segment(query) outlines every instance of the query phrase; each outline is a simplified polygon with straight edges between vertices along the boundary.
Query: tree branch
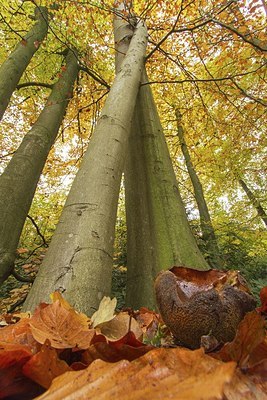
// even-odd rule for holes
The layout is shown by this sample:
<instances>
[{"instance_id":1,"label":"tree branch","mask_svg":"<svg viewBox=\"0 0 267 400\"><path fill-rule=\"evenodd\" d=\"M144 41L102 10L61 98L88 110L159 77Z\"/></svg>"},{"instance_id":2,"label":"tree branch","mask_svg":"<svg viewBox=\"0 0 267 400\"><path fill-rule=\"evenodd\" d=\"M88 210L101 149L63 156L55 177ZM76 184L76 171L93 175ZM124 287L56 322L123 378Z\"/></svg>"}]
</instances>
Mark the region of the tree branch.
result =
<instances>
[{"instance_id":1,"label":"tree branch","mask_svg":"<svg viewBox=\"0 0 267 400\"><path fill-rule=\"evenodd\" d=\"M53 84L48 84L40 82L26 82L24 83L18 84L16 88L18 89L16 90L21 90L19 89L27 87L36 86L43 87L51 89L53 88Z\"/></svg>"},{"instance_id":2,"label":"tree branch","mask_svg":"<svg viewBox=\"0 0 267 400\"><path fill-rule=\"evenodd\" d=\"M237 29L230 25L225 24L225 23L218 20L214 18L211 18L211 21L228 30L235 34L241 38L246 42L250 44L254 47L261 51L266 52L267 50L267 45L265 45L259 40L255 38L254 39L250 39L248 36L248 34L243 34L237 30Z\"/></svg>"},{"instance_id":3,"label":"tree branch","mask_svg":"<svg viewBox=\"0 0 267 400\"><path fill-rule=\"evenodd\" d=\"M101 78L99 77L93 72L86 67L86 66L81 65L80 64L79 69L85 72L90 76L96 81L107 88L108 89L110 89L110 85Z\"/></svg>"},{"instance_id":4,"label":"tree branch","mask_svg":"<svg viewBox=\"0 0 267 400\"><path fill-rule=\"evenodd\" d=\"M36 230L38 235L40 236L43 241L44 246L47 247L48 247L48 245L45 238L42 233L41 233L39 228L37 224L33 218L34 217L32 217L29 215L27 215L27 218L30 219L30 220L34 226Z\"/></svg>"},{"instance_id":5,"label":"tree branch","mask_svg":"<svg viewBox=\"0 0 267 400\"><path fill-rule=\"evenodd\" d=\"M218 78L208 78L204 79L196 78L190 78L178 80L174 80L154 81L149 81L142 84L141 85L141 86L155 84L174 83L180 83L178 84L185 83L204 82L217 82L231 80L232 82L233 78L235 78L245 76L256 72L264 66L265 66L265 64L254 70L247 72L238 74L231 76L222 77Z\"/></svg>"},{"instance_id":6,"label":"tree branch","mask_svg":"<svg viewBox=\"0 0 267 400\"><path fill-rule=\"evenodd\" d=\"M30 277L21 276L21 275L14 270L13 270L11 274L12 275L16 278L14 279L16 279L21 282L27 282L32 283L34 280L34 278Z\"/></svg>"},{"instance_id":7,"label":"tree branch","mask_svg":"<svg viewBox=\"0 0 267 400\"><path fill-rule=\"evenodd\" d=\"M235 87L246 97L264 106L265 107L267 107L267 102L265 102L265 101L255 97L256 96L253 96L249 94L240 86L235 82L233 78L231 78L231 80Z\"/></svg>"}]
</instances>

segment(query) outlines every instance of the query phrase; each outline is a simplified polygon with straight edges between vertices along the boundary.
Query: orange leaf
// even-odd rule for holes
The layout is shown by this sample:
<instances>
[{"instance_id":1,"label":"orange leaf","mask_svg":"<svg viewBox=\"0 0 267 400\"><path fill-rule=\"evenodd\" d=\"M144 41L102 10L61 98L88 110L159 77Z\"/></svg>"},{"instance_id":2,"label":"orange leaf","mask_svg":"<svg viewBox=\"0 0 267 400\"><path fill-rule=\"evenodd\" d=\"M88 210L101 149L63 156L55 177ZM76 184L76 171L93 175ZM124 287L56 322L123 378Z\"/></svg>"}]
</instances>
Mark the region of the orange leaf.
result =
<instances>
[{"instance_id":1,"label":"orange leaf","mask_svg":"<svg viewBox=\"0 0 267 400\"><path fill-rule=\"evenodd\" d=\"M25 381L22 371L22 365L33 356L29 348L21 345L8 343L0 343L0 399L10 396L24 393L25 391L29 389L30 383Z\"/></svg>"},{"instance_id":2,"label":"orange leaf","mask_svg":"<svg viewBox=\"0 0 267 400\"><path fill-rule=\"evenodd\" d=\"M78 400L86 398L93 400L101 398L123 400L144 399L151 400L172 398L182 400L209 400L222 399L224 386L227 382L231 382L235 369L235 363L230 362L225 364L215 360L204 354L202 350L192 351L177 348L175 349L156 349L149 352L140 358L132 362L124 360L112 364L99 360L94 361L86 370L75 372L69 372L55 379L47 392L37 399L58 400L69 396Z\"/></svg>"},{"instance_id":3,"label":"orange leaf","mask_svg":"<svg viewBox=\"0 0 267 400\"><path fill-rule=\"evenodd\" d=\"M257 311L264 313L264 312L267 313L267 286L266 286L261 289L260 294L261 307L257 308Z\"/></svg>"},{"instance_id":4,"label":"orange leaf","mask_svg":"<svg viewBox=\"0 0 267 400\"><path fill-rule=\"evenodd\" d=\"M62 374L67 371L70 371L71 369L65 361L59 359L58 355L56 350L50 347L48 340L41 348L41 350L30 359L23 367L23 374L45 388L49 388L54 378Z\"/></svg>"},{"instance_id":5,"label":"orange leaf","mask_svg":"<svg viewBox=\"0 0 267 400\"><path fill-rule=\"evenodd\" d=\"M1 328L0 333L0 341L10 343L23 345L28 346L31 350L33 354L39 350L39 344L35 340L31 332L30 326L29 324L30 318L22 318L21 320L14 324Z\"/></svg>"},{"instance_id":6,"label":"orange leaf","mask_svg":"<svg viewBox=\"0 0 267 400\"><path fill-rule=\"evenodd\" d=\"M48 305L44 308L38 308L29 322L33 336L37 342L43 344L48 338L52 347L60 349L65 348L71 348L76 347L80 349L85 349L89 347L92 339L95 334L95 329L88 329L83 316L75 312L73 308L66 309L61 301L57 300L52 304Z\"/></svg>"},{"instance_id":7,"label":"orange leaf","mask_svg":"<svg viewBox=\"0 0 267 400\"><path fill-rule=\"evenodd\" d=\"M32 354L29 348L18 344L6 343L1 342L0 345L0 369L3 369L11 367L13 365L23 365L31 356L32 358Z\"/></svg>"},{"instance_id":8,"label":"orange leaf","mask_svg":"<svg viewBox=\"0 0 267 400\"><path fill-rule=\"evenodd\" d=\"M228 361L232 360L237 362L240 367L246 367L250 356L260 343L264 342L265 334L265 324L264 319L255 311L247 313L243 320L240 323L235 337L233 341L229 343L226 343L218 353L214 353L211 355L224 361Z\"/></svg>"},{"instance_id":9,"label":"orange leaf","mask_svg":"<svg viewBox=\"0 0 267 400\"><path fill-rule=\"evenodd\" d=\"M153 346L145 345L141 342L137 340L132 332L128 332L125 336L117 341L112 341L108 343L103 341L95 343L88 348L82 355L82 362L86 364L87 366L97 359L110 362L115 362L119 361L123 359L130 361L134 360L140 357L149 351L153 349Z\"/></svg>"}]
</instances>

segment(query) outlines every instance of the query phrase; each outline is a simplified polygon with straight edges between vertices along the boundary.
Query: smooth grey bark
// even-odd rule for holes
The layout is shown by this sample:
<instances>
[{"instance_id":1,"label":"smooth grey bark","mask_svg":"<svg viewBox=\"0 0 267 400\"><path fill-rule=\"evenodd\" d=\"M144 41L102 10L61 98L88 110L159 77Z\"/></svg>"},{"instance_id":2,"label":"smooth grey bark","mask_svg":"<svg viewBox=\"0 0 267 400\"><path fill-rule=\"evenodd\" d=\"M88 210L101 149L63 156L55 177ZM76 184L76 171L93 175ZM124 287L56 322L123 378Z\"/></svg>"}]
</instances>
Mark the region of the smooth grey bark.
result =
<instances>
[{"instance_id":1,"label":"smooth grey bark","mask_svg":"<svg viewBox=\"0 0 267 400\"><path fill-rule=\"evenodd\" d=\"M267 228L267 215L265 211L259 201L247 185L243 179L239 178L238 180L241 186L247 195L247 196L256 210L258 215L266 226Z\"/></svg>"},{"instance_id":2,"label":"smooth grey bark","mask_svg":"<svg viewBox=\"0 0 267 400\"><path fill-rule=\"evenodd\" d=\"M0 120L1 120L10 100L11 96L17 85L22 75L34 54L40 46L47 33L48 27L48 12L46 7L36 7L34 12L36 23L26 35L23 40L19 42L14 50L0 68Z\"/></svg>"},{"instance_id":3,"label":"smooth grey bark","mask_svg":"<svg viewBox=\"0 0 267 400\"><path fill-rule=\"evenodd\" d=\"M154 280L158 272L163 269L167 269L174 265L185 265L207 270L208 266L198 248L188 223L184 206L178 188L172 164L151 89L147 84L141 87L137 96L125 166L125 187L127 231L127 273L126 304L134 308L145 306L155 309L156 305L154 294ZM126 7L123 1L116 9L116 14L114 20L114 30L116 54L116 69L118 69L126 53L131 39L133 26L135 20L134 15L129 13L131 2ZM148 82L145 69L142 76L142 83ZM130 17L126 17L128 11Z\"/></svg>"},{"instance_id":4,"label":"smooth grey bark","mask_svg":"<svg viewBox=\"0 0 267 400\"><path fill-rule=\"evenodd\" d=\"M50 150L55 140L59 128L61 124L70 98L71 98L73 86L78 74L78 66L76 54L70 50L66 57L66 70L62 73L58 81L54 86L43 110L34 124L32 128L25 136L0 178L0 284L4 281L12 271L16 250L21 232L31 204L39 178Z\"/></svg>"},{"instance_id":5,"label":"smooth grey bark","mask_svg":"<svg viewBox=\"0 0 267 400\"><path fill-rule=\"evenodd\" d=\"M126 302L135 308L142 306L155 307L156 303L154 297L153 284L155 277L159 271L167 269L173 266L185 266L201 270L208 269L208 265L198 248L188 222L184 205L180 194L167 145L151 89L149 85L145 85L140 88L136 105L125 168L126 216L127 220L127 277ZM145 71L141 82L149 82Z\"/></svg>"},{"instance_id":6,"label":"smooth grey bark","mask_svg":"<svg viewBox=\"0 0 267 400\"><path fill-rule=\"evenodd\" d=\"M204 194L203 188L201 183L196 172L192 163L190 154L188 150L187 144L185 139L184 132L181 119L182 117L180 112L177 108L175 111L176 115L177 125L177 133L179 140L181 148L194 191L195 198L198 208L200 219L200 225L202 233L202 238L205 243L206 247L207 259L210 265L214 268L218 268L222 267L222 261L220 257L220 254L218 245L217 240Z\"/></svg>"},{"instance_id":7,"label":"smooth grey bark","mask_svg":"<svg viewBox=\"0 0 267 400\"><path fill-rule=\"evenodd\" d=\"M115 79L79 170L75 178L62 213L61 217L42 265L24 306L24 310L32 310L41 301L47 301L51 292L59 290L74 307L90 315L97 308L102 297L111 293L112 266L112 257L118 199L122 172L125 158L125 152L129 135L129 125L133 112L144 62L147 39L147 31L141 20L136 28L124 61Z\"/></svg>"}]
</instances>

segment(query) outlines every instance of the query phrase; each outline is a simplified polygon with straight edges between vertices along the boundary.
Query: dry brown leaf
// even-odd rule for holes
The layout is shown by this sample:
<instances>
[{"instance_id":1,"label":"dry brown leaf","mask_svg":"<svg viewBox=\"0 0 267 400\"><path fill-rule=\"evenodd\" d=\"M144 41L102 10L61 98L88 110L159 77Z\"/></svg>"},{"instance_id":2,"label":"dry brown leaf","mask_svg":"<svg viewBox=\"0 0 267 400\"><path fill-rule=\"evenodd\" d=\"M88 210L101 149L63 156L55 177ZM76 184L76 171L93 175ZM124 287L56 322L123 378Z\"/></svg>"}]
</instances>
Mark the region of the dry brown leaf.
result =
<instances>
[{"instance_id":1,"label":"dry brown leaf","mask_svg":"<svg viewBox=\"0 0 267 400\"><path fill-rule=\"evenodd\" d=\"M143 333L138 322L133 318L126 312L121 312L115 316L112 320L99 324L98 323L97 331L106 337L109 341L114 340L114 341L118 340L126 335L129 331L133 332L136 338L139 339L141 338Z\"/></svg>"},{"instance_id":2,"label":"dry brown leaf","mask_svg":"<svg viewBox=\"0 0 267 400\"><path fill-rule=\"evenodd\" d=\"M253 352L260 344L264 342L265 336L265 323L263 317L254 310L246 315L239 325L236 335L233 341L224 345L220 351L212 354L216 358L220 359L224 361L228 361L232 360L238 363L239 367L247 367L249 363L250 356Z\"/></svg>"},{"instance_id":3,"label":"dry brown leaf","mask_svg":"<svg viewBox=\"0 0 267 400\"><path fill-rule=\"evenodd\" d=\"M30 318L23 318L16 323L9 325L0 329L0 341L14 344L18 344L28 346L31 350L33 354L37 352L41 346L37 343L32 334L31 329L29 324Z\"/></svg>"},{"instance_id":4,"label":"dry brown leaf","mask_svg":"<svg viewBox=\"0 0 267 400\"><path fill-rule=\"evenodd\" d=\"M165 399L170 398L184 400L211 400L222 399L224 385L232 380L235 369L235 362L225 363L215 360L204 354L202 350L193 351L178 348L174 349L154 349L140 358L130 363L124 360L111 364L96 359L86 370L75 372L69 372L55 379L50 389L37 399L56 400L67 398L83 399L87 398L98 400L116 398L116 400L129 399L140 400Z\"/></svg>"},{"instance_id":5,"label":"dry brown leaf","mask_svg":"<svg viewBox=\"0 0 267 400\"><path fill-rule=\"evenodd\" d=\"M117 303L117 299L116 298L110 299L110 297L109 297L104 296L100 303L98 310L93 314L91 318L92 324L93 327L97 327L98 325L111 320L115 317L115 311Z\"/></svg>"},{"instance_id":6,"label":"dry brown leaf","mask_svg":"<svg viewBox=\"0 0 267 400\"><path fill-rule=\"evenodd\" d=\"M251 377L245 375L238 369L237 369L231 381L225 385L224 392L226 400L267 400L267 385L256 384Z\"/></svg>"},{"instance_id":7,"label":"dry brown leaf","mask_svg":"<svg viewBox=\"0 0 267 400\"><path fill-rule=\"evenodd\" d=\"M91 321L89 317L84 314L85 313L78 312L63 298L60 292L56 291L49 295L53 302L59 301L59 302L62 306L64 308L71 313L75 315L75 319L80 321L81 325L82 325L87 328L89 325Z\"/></svg>"},{"instance_id":8,"label":"dry brown leaf","mask_svg":"<svg viewBox=\"0 0 267 400\"><path fill-rule=\"evenodd\" d=\"M49 342L48 342L43 345L38 353L31 357L31 359L25 363L22 370L23 374L46 389L49 388L54 378L68 371L71 371L71 369L65 361L59 359L58 355L56 350L50 347Z\"/></svg>"},{"instance_id":9,"label":"dry brown leaf","mask_svg":"<svg viewBox=\"0 0 267 400\"><path fill-rule=\"evenodd\" d=\"M15 394L19 394L24 392L25 384L23 375L22 370L22 366L33 356L29 347L18 344L10 343L0 343L0 399L6 398ZM26 382L27 389L31 386Z\"/></svg>"},{"instance_id":10,"label":"dry brown leaf","mask_svg":"<svg viewBox=\"0 0 267 400\"><path fill-rule=\"evenodd\" d=\"M145 345L141 342L137 340L132 332L130 332L118 341L104 342L97 342L90 346L89 349L85 350L82 355L82 362L87 366L91 364L94 360L99 359L110 362L116 362L124 359L125 360L131 361L142 356L146 353L153 349L154 347L149 345Z\"/></svg>"},{"instance_id":11,"label":"dry brown leaf","mask_svg":"<svg viewBox=\"0 0 267 400\"><path fill-rule=\"evenodd\" d=\"M95 330L88 328L85 318L72 309L67 309L58 299L54 303L46 306L37 308L29 323L31 328L32 333L36 341L42 344L48 339L50 342L52 347L59 349L74 348L85 349L89 347L92 339L95 334Z\"/></svg>"}]
</instances>

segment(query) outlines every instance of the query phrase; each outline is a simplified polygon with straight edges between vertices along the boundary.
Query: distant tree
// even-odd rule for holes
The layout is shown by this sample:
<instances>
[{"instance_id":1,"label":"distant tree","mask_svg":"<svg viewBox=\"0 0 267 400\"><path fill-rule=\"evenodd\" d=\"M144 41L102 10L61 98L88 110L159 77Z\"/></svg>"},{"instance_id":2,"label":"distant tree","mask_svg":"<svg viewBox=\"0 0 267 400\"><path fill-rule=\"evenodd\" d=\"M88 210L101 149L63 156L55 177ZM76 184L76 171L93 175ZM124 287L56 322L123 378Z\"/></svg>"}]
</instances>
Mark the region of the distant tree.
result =
<instances>
[{"instance_id":1,"label":"distant tree","mask_svg":"<svg viewBox=\"0 0 267 400\"><path fill-rule=\"evenodd\" d=\"M187 168L188 173L190 177L194 191L195 198L198 208L200 219L200 225L202 234L202 238L205 244L205 253L207 253L207 258L210 265L214 268L219 268L222 266L222 262L215 232L212 223L207 203L204 194L203 187L198 176L191 160L191 157L187 145L181 120L182 116L178 108L175 110L177 122L177 134L179 139L181 150L183 154Z\"/></svg>"},{"instance_id":2,"label":"distant tree","mask_svg":"<svg viewBox=\"0 0 267 400\"><path fill-rule=\"evenodd\" d=\"M254 207L256 210L258 215L266 226L267 228L267 215L265 211L260 202L253 193L244 180L244 179L239 178L239 180L238 180L241 186L245 192L251 203Z\"/></svg>"},{"instance_id":3,"label":"distant tree","mask_svg":"<svg viewBox=\"0 0 267 400\"><path fill-rule=\"evenodd\" d=\"M11 96L17 85L22 75L34 54L40 46L47 33L48 27L48 12L46 7L36 7L34 13L34 18L37 22L24 37L21 37L21 41L17 45L0 68L0 120L1 120L10 100Z\"/></svg>"},{"instance_id":4,"label":"distant tree","mask_svg":"<svg viewBox=\"0 0 267 400\"><path fill-rule=\"evenodd\" d=\"M78 74L78 67L77 56L74 51L68 50L66 58L66 65L61 68L59 80L54 86L44 108L37 119L32 128L25 136L0 178L0 284L9 276L13 269L16 251L23 226L31 205L35 190L49 152L54 142L65 113L69 101L72 96L72 92L73 86Z\"/></svg>"}]
</instances>

